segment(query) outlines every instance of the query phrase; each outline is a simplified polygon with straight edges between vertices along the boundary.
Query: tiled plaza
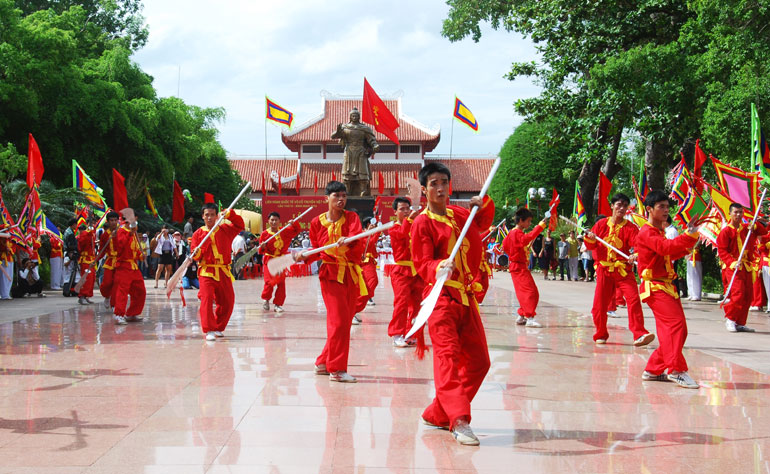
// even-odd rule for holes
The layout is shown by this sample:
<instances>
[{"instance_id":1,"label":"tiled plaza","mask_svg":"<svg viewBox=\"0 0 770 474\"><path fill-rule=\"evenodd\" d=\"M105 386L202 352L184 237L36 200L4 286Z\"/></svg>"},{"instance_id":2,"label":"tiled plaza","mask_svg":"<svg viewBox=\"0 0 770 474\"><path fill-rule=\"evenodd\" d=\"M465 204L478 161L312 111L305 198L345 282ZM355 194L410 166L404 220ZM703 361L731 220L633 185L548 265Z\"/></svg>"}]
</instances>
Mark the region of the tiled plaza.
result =
<instances>
[{"instance_id":1,"label":"tiled plaza","mask_svg":"<svg viewBox=\"0 0 770 474\"><path fill-rule=\"evenodd\" d=\"M625 319L610 319L611 337L607 346L594 346L589 315L594 284L536 280L541 289L540 329L517 327L511 314L516 303L507 273L497 273L482 311L493 365L474 403L472 427L482 442L479 447L459 446L448 432L424 427L418 418L433 396L431 355L417 361L413 349L395 349L386 333L393 298L388 279L381 276L374 307L366 308L363 324L352 329L349 372L360 380L357 384L339 384L312 373L313 363L325 340L324 310L316 277L289 279L286 313L263 312L259 298L260 281L237 281L237 306L224 340L206 343L199 332L195 292L186 291L187 307L182 306L177 292L169 302L161 290L149 289L144 322L116 327L101 305L81 307L59 296L0 303L0 359L0 473L360 473L661 472L770 473L770 377L769 373L770 319L763 313L752 313L749 320L757 334L727 334L716 304L685 304L691 328L686 354L691 374L703 387L691 391L668 383L642 381L640 377L651 348L633 348ZM43 304L55 311L38 316L34 308ZM647 328L654 332L654 321L645 310Z\"/></svg>"}]
</instances>

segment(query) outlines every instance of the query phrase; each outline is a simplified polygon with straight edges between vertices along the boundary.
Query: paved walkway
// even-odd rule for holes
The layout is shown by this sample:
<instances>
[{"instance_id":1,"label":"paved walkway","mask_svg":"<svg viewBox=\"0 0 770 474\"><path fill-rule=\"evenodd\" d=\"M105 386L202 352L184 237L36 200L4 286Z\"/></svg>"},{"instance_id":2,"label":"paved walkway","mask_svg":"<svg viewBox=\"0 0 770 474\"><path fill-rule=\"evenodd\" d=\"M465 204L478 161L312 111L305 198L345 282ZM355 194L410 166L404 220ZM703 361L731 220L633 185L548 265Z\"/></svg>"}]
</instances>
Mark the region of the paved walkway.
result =
<instances>
[{"instance_id":1,"label":"paved walkway","mask_svg":"<svg viewBox=\"0 0 770 474\"><path fill-rule=\"evenodd\" d=\"M0 473L334 473L685 472L770 472L770 367L766 361L770 327L765 314L752 314L749 321L758 334L727 334L716 305L688 304L691 331L686 354L693 376L703 384L699 390L685 390L668 383L642 382L640 376L651 348L633 348L625 319L611 319L611 338L607 346L594 346L589 312L593 284L538 280L543 300L537 317L546 326L539 330L514 325L511 315L515 303L508 274L499 273L482 308L493 366L473 404L473 428L482 441L480 448L458 446L447 432L423 427L417 419L433 395L431 358L418 362L411 349L394 349L385 333L393 299L388 280L382 278L375 297L377 305L364 312L364 324L353 328L349 371L360 379L358 384L338 384L312 374L312 365L325 340L324 310L316 278L290 279L285 313L262 312L256 281L237 282L237 306L224 340L208 344L201 339L194 292L187 292L187 307L150 288L145 321L118 328L100 306L78 307L73 299L57 297L0 302ZM654 320L646 318L647 328L654 331Z\"/></svg>"}]
</instances>

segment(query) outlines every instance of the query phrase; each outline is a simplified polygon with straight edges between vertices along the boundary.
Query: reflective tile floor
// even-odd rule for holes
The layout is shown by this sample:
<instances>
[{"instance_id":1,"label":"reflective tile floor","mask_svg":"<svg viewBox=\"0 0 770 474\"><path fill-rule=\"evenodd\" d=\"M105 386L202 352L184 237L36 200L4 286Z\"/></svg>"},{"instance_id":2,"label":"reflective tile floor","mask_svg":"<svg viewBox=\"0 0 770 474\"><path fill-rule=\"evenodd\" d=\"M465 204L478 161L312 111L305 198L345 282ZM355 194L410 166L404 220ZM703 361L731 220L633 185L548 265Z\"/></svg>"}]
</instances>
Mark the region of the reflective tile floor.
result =
<instances>
[{"instance_id":1,"label":"reflective tile floor","mask_svg":"<svg viewBox=\"0 0 770 474\"><path fill-rule=\"evenodd\" d=\"M499 274L482 308L493 366L473 404L473 428L481 440L481 447L459 447L449 433L420 425L419 416L433 396L431 357L417 361L412 349L395 349L386 334L393 299L388 280L382 278L375 296L376 305L363 313L364 324L352 328L349 372L359 378L358 384L339 384L312 373L313 361L325 341L324 311L316 278L290 279L285 313L263 312L259 299L260 281L237 282L237 306L224 340L203 342L197 321L197 299L187 291L187 307L182 307L177 295L169 302L159 290L149 290L145 321L118 328L98 305L71 309L0 325L0 473L391 473L666 472L770 472L770 377L697 350L685 351L693 376L703 384L699 390L686 390L667 383L640 381L650 348L633 348L620 319L609 321L619 336L603 347L593 346L591 321L583 312L555 305L551 299L572 295L591 300L592 284L562 285L564 290L545 292L538 319L546 326L540 330L515 325L510 314L515 303L506 274ZM765 320L757 328L767 330Z\"/></svg>"}]
</instances>

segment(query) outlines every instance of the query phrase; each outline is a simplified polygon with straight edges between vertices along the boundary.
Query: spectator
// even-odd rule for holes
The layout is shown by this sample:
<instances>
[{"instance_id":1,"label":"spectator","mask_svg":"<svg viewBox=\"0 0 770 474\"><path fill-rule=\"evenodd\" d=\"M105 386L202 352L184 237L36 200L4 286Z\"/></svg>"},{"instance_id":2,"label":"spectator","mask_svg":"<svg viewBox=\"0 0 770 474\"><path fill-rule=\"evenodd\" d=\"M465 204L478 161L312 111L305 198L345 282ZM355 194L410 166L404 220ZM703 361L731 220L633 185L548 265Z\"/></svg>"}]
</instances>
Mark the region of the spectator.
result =
<instances>
[{"instance_id":1,"label":"spectator","mask_svg":"<svg viewBox=\"0 0 770 474\"><path fill-rule=\"evenodd\" d=\"M569 256L570 244L567 242L565 233L561 233L559 242L557 243L558 251L558 258L559 264L560 278L563 282L564 278L564 272L566 267L568 279L571 279L569 267Z\"/></svg>"},{"instance_id":2,"label":"spectator","mask_svg":"<svg viewBox=\"0 0 770 474\"><path fill-rule=\"evenodd\" d=\"M184 226L183 232L183 236L185 240L187 240L192 237L192 233L193 234L195 229L193 227L194 219L193 215L189 216L187 221Z\"/></svg>"},{"instance_id":3,"label":"spectator","mask_svg":"<svg viewBox=\"0 0 770 474\"><path fill-rule=\"evenodd\" d=\"M699 245L697 242L686 259L687 273L687 284L689 296L688 299L692 301L701 301L702 293L702 265ZM765 270L767 267L767 262L763 262L762 275L759 277L764 278L764 275L769 273ZM768 280L765 278L765 287L766 289Z\"/></svg>"},{"instance_id":4,"label":"spectator","mask_svg":"<svg viewBox=\"0 0 770 474\"><path fill-rule=\"evenodd\" d=\"M51 237L49 240L51 248L49 256L50 270L50 286L52 290L61 290L63 282L63 268L62 264L63 256L63 242L57 238Z\"/></svg>"},{"instance_id":5,"label":"spectator","mask_svg":"<svg viewBox=\"0 0 770 474\"><path fill-rule=\"evenodd\" d=\"M570 245L569 252L569 276L572 281L578 281L579 277L578 264L580 252L578 242L575 236L575 231L570 231L568 236L567 241Z\"/></svg>"},{"instance_id":6,"label":"spectator","mask_svg":"<svg viewBox=\"0 0 770 474\"><path fill-rule=\"evenodd\" d=\"M578 237L580 244L580 257L582 261L585 274L585 281L593 281L594 277L594 262L593 258L592 253L586 246L583 242L583 236Z\"/></svg>"},{"instance_id":7,"label":"spectator","mask_svg":"<svg viewBox=\"0 0 770 474\"><path fill-rule=\"evenodd\" d=\"M238 258L243 255L246 251L245 244L245 231L242 231L234 238L231 245L232 255L232 266L231 270L235 278L238 280L242 279L241 271L235 272L235 264Z\"/></svg>"},{"instance_id":8,"label":"spectator","mask_svg":"<svg viewBox=\"0 0 770 474\"><path fill-rule=\"evenodd\" d=\"M544 238L542 234L539 234L533 242L531 248L531 252L529 266L529 271L533 270L536 266L541 252Z\"/></svg>"},{"instance_id":9,"label":"spectator","mask_svg":"<svg viewBox=\"0 0 770 474\"><path fill-rule=\"evenodd\" d=\"M0 238L0 300L11 300L11 290L13 281L14 263L14 244L11 242L9 234L3 234L4 236Z\"/></svg>"},{"instance_id":10,"label":"spectator","mask_svg":"<svg viewBox=\"0 0 770 474\"><path fill-rule=\"evenodd\" d=\"M182 278L182 284L184 289L191 289L193 288L200 289L197 272L198 270L198 264L196 260L192 260L185 274Z\"/></svg>"},{"instance_id":11,"label":"spectator","mask_svg":"<svg viewBox=\"0 0 770 474\"><path fill-rule=\"evenodd\" d=\"M165 277L164 288L166 287L172 272L175 258L175 248L173 239L168 233L168 229L165 224L162 228L161 232L156 235L156 246L154 250L155 257L160 259L155 276L155 288L158 288L158 283L161 272L165 272Z\"/></svg>"},{"instance_id":12,"label":"spectator","mask_svg":"<svg viewBox=\"0 0 770 474\"><path fill-rule=\"evenodd\" d=\"M553 239L550 235L546 235L543 241L541 249L538 255L538 263L544 274L544 279L547 280L548 278L549 270L551 267L551 261L554 256L554 243ZM555 271L553 275L553 280L555 280Z\"/></svg>"},{"instance_id":13,"label":"spectator","mask_svg":"<svg viewBox=\"0 0 770 474\"><path fill-rule=\"evenodd\" d=\"M28 258L24 258L21 262L18 281L18 285L14 293L14 297L19 298L24 297L28 294L37 294L38 297L45 297L46 295L42 293L43 289L43 285L40 279L38 269L38 263Z\"/></svg>"},{"instance_id":14,"label":"spectator","mask_svg":"<svg viewBox=\"0 0 770 474\"><path fill-rule=\"evenodd\" d=\"M140 268L145 279L150 277L150 273L152 249L148 234L144 233L140 240L141 250L145 257L142 261L139 262Z\"/></svg>"},{"instance_id":15,"label":"spectator","mask_svg":"<svg viewBox=\"0 0 770 474\"><path fill-rule=\"evenodd\" d=\"M187 245L180 232L176 231L173 235L175 247L176 255L176 265L177 267L182 264L188 252Z\"/></svg>"}]
</instances>

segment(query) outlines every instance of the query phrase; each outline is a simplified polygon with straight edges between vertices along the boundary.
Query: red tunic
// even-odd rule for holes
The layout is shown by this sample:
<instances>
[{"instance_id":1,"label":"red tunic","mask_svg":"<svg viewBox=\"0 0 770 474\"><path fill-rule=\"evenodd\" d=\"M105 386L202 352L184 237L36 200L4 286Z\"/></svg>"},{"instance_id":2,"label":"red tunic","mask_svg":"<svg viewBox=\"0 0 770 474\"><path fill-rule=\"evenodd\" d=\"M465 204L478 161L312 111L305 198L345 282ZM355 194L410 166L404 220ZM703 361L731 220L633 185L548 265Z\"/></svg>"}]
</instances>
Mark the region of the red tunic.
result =
<instances>
[{"instance_id":1,"label":"red tunic","mask_svg":"<svg viewBox=\"0 0 770 474\"><path fill-rule=\"evenodd\" d=\"M51 238L50 241L51 246L51 250L49 258L59 258L63 257L63 246L61 241L55 238ZM0 247L2 247L2 243L0 243Z\"/></svg>"},{"instance_id":2,"label":"red tunic","mask_svg":"<svg viewBox=\"0 0 770 474\"><path fill-rule=\"evenodd\" d=\"M269 257L276 257L287 254L289 250L290 244L293 238L297 236L301 230L299 223L294 222L291 226L281 232L269 242L261 247L260 252L262 254ZM261 233L259 241L261 244L277 233L268 228Z\"/></svg>"},{"instance_id":3,"label":"red tunic","mask_svg":"<svg viewBox=\"0 0 770 474\"><path fill-rule=\"evenodd\" d=\"M504 254L505 252L509 258L509 267L515 263L528 265L529 261L528 257L531 249L531 242L545 229L546 225L544 222L539 222L532 231L526 234L517 227L511 230L505 238L502 245Z\"/></svg>"},{"instance_id":4,"label":"red tunic","mask_svg":"<svg viewBox=\"0 0 770 474\"><path fill-rule=\"evenodd\" d=\"M539 291L528 268L528 256L531 250L531 243L547 226L547 222L539 222L532 231L526 234L517 227L511 230L504 240L502 246L504 251L509 257L509 272L513 282L515 294L519 304L518 315L528 318L536 317L536 310L539 300Z\"/></svg>"},{"instance_id":5,"label":"red tunic","mask_svg":"<svg viewBox=\"0 0 770 474\"><path fill-rule=\"evenodd\" d=\"M106 259L103 268L107 270L115 269L117 262L117 252L115 248L114 239L110 240L110 236L113 232L109 229L106 229L102 234L99 240L99 244L100 252L104 252ZM105 246L107 246L107 250L104 251Z\"/></svg>"},{"instance_id":6,"label":"red tunic","mask_svg":"<svg viewBox=\"0 0 770 474\"><path fill-rule=\"evenodd\" d=\"M144 260L144 254L135 233L126 225L117 228L111 242L111 247L114 252L114 272L111 292L104 296L109 296L114 307L114 311L117 316L126 316L131 317L138 316L143 310L146 297L146 291L142 274L138 268L137 261ZM105 280L108 273L105 271ZM130 297L130 306L127 305Z\"/></svg>"},{"instance_id":7,"label":"red tunic","mask_svg":"<svg viewBox=\"0 0 770 474\"><path fill-rule=\"evenodd\" d=\"M618 225L614 224L610 218L605 218L598 221L591 230L591 232L624 253L630 256L630 250L633 246L639 231L635 225L624 219ZM586 236L584 239L584 243L589 250L595 251L594 258L597 269L603 269L610 273L618 271L622 277L632 272L632 267L624 258L597 241Z\"/></svg>"},{"instance_id":8,"label":"red tunic","mask_svg":"<svg viewBox=\"0 0 770 474\"><path fill-rule=\"evenodd\" d=\"M638 270L641 279L640 290L641 300L645 301L654 291L662 291L676 299L680 298L677 290L671 282L677 276L673 265L674 261L688 255L697 241L697 233L689 234L685 233L674 239L666 239L664 230L656 228L650 224L646 224L642 228L635 242L635 249L637 254Z\"/></svg>"},{"instance_id":9,"label":"red tunic","mask_svg":"<svg viewBox=\"0 0 770 474\"><path fill-rule=\"evenodd\" d=\"M94 243L94 231L90 229L85 231L80 232L77 237L79 256L78 263L82 265L89 265L95 261L96 257Z\"/></svg>"},{"instance_id":10,"label":"red tunic","mask_svg":"<svg viewBox=\"0 0 770 474\"><path fill-rule=\"evenodd\" d=\"M756 245L756 240L766 234L766 228L758 222L755 226L754 230L748 237L748 225L740 224L737 229L731 222L721 230L717 238L717 247L718 255L722 263L722 275L725 282L725 292L732 279L733 282L728 300L723 306L725 317L742 326L746 324L748 313L753 297L753 281L755 277L753 259L753 250ZM737 261L747 237L749 241L740 262Z\"/></svg>"},{"instance_id":11,"label":"red tunic","mask_svg":"<svg viewBox=\"0 0 770 474\"><path fill-rule=\"evenodd\" d=\"M365 283L361 277L361 270L359 264L362 259L363 248L365 244L365 239L359 239L346 246L335 247L320 253L310 256L307 261L309 263L320 259L322 264L319 270L319 279L330 280L340 283L351 281L358 286L361 295L366 295ZM345 210L343 216L335 222L329 222L326 213L321 214L312 220L310 226L310 239L312 247L317 248L337 242L342 237L351 236L361 233L362 229L359 218L355 212Z\"/></svg>"},{"instance_id":12,"label":"red tunic","mask_svg":"<svg viewBox=\"0 0 770 474\"><path fill-rule=\"evenodd\" d=\"M193 258L199 262L198 277L208 277L219 282L222 274L233 282L234 278L230 270L232 241L244 228L244 221L240 216L230 209L225 218L230 223L222 223L213 231L211 236L202 246ZM204 226L195 231L192 237L191 248L197 247L209 231L208 227Z\"/></svg>"},{"instance_id":13,"label":"red tunic","mask_svg":"<svg viewBox=\"0 0 770 474\"><path fill-rule=\"evenodd\" d=\"M388 232L393 256L396 266L391 269L391 275L394 273L412 276L417 274L412 258L411 249L411 232L413 221L407 218L401 223L396 223Z\"/></svg>"},{"instance_id":14,"label":"red tunic","mask_svg":"<svg viewBox=\"0 0 770 474\"><path fill-rule=\"evenodd\" d=\"M411 232L413 221L406 217L401 223L397 223L388 231L394 260L396 264L390 271L390 276L394 297L392 317L388 327L388 336L403 336L408 332L412 318L416 316L419 310L424 287L424 283L417 273L412 259L411 248Z\"/></svg>"}]
</instances>

